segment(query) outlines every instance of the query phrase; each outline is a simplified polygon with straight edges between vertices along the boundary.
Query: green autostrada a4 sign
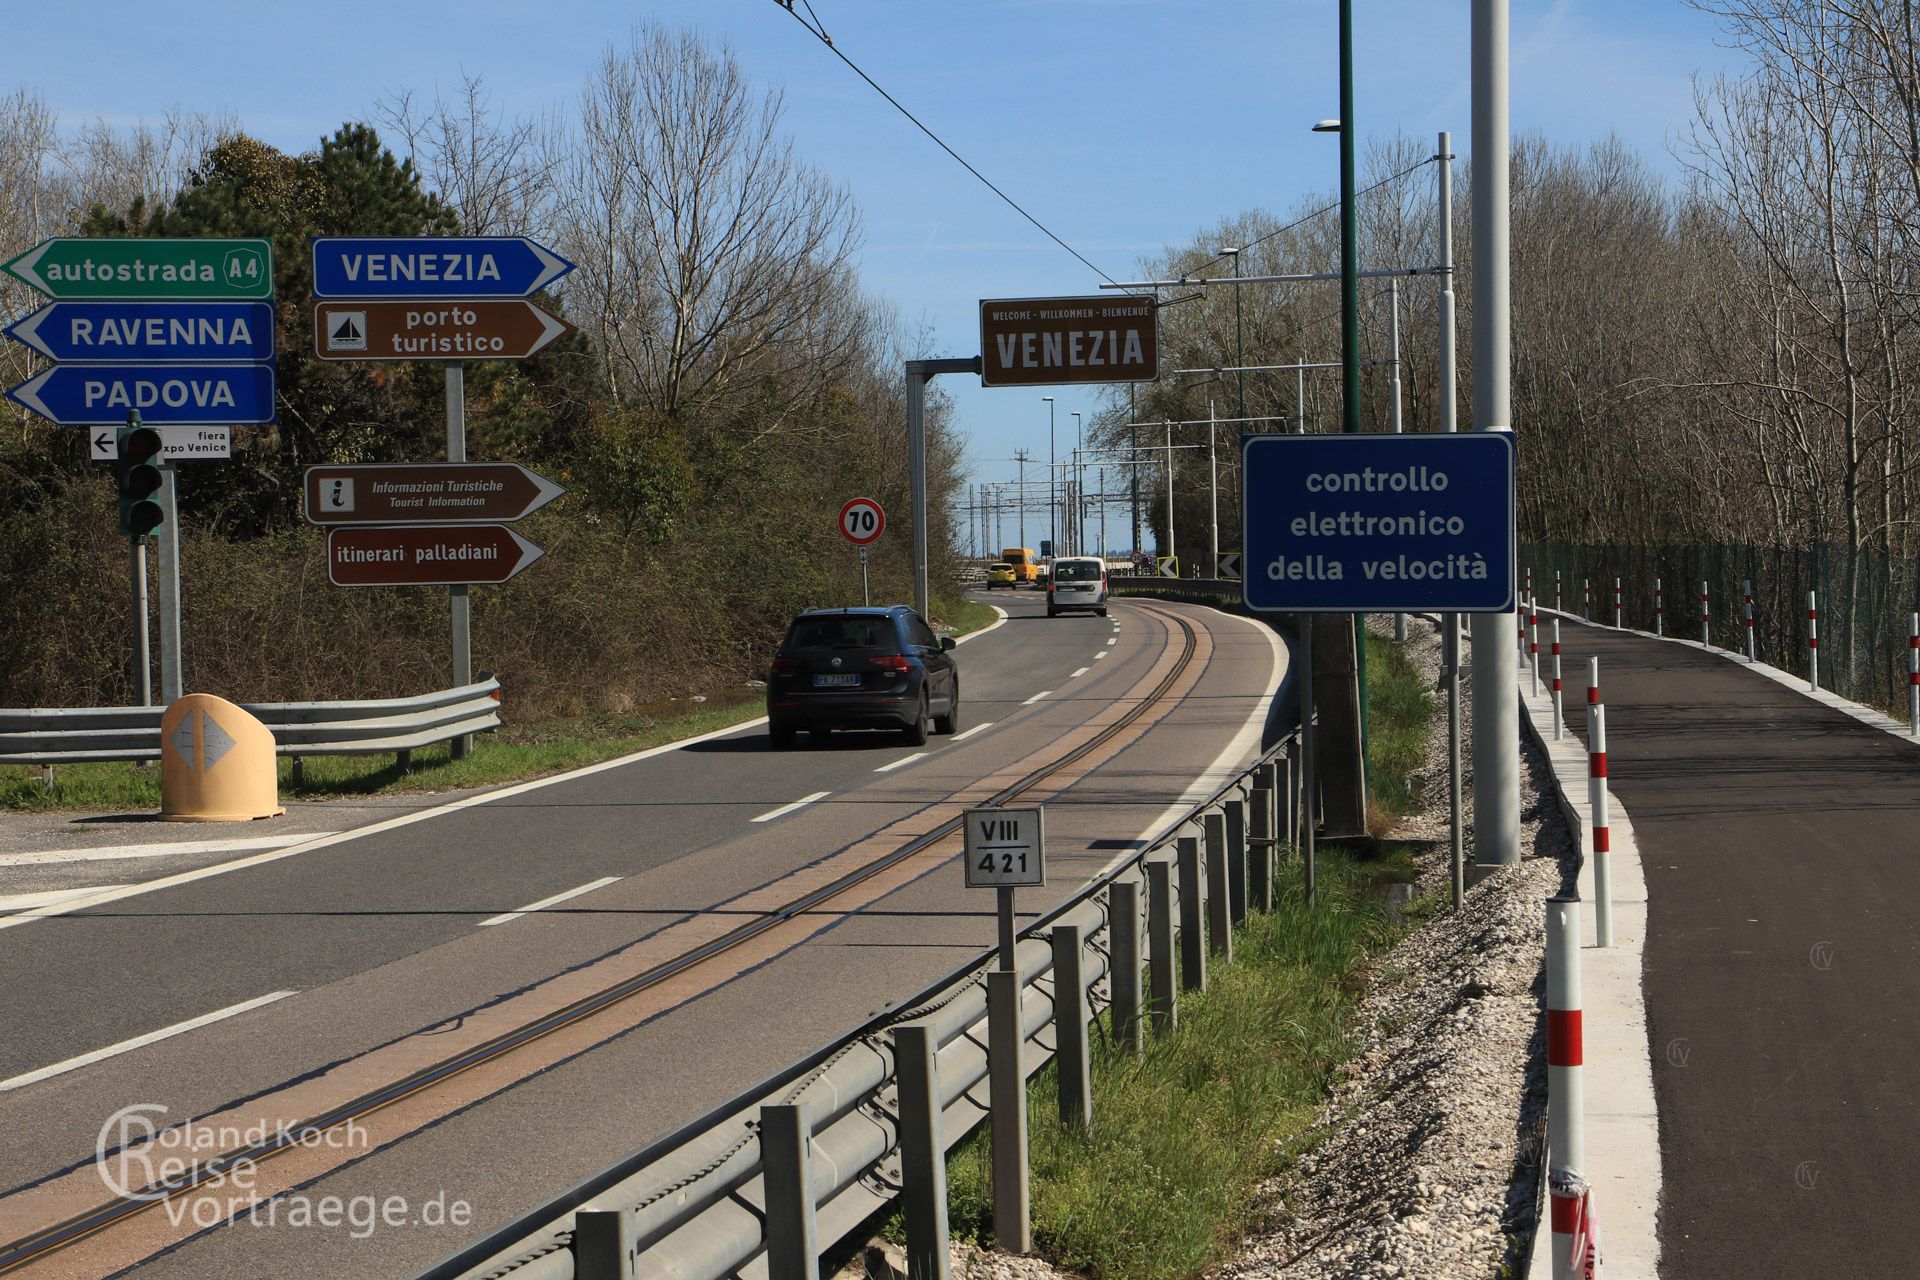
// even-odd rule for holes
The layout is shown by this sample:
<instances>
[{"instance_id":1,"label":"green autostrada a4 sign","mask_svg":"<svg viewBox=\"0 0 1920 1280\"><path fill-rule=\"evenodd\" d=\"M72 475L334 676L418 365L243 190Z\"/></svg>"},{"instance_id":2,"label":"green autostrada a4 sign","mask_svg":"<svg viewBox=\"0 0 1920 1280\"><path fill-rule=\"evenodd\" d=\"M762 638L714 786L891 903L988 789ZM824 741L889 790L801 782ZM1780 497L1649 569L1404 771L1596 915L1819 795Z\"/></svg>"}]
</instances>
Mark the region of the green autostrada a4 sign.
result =
<instances>
[{"instance_id":1,"label":"green autostrada a4 sign","mask_svg":"<svg viewBox=\"0 0 1920 1280\"><path fill-rule=\"evenodd\" d=\"M48 239L0 266L9 274L54 299L180 299L213 300L264 299L272 295L271 250L266 239L68 238Z\"/></svg>"}]
</instances>

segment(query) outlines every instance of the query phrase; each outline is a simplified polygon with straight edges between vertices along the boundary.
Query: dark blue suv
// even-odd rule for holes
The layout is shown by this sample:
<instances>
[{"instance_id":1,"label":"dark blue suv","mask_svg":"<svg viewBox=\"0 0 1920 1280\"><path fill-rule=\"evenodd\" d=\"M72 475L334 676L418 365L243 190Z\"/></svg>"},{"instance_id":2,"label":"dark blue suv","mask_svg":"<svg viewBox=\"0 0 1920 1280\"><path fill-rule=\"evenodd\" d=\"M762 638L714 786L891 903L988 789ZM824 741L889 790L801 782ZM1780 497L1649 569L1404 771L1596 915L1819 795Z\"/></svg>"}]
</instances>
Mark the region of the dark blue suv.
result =
<instances>
[{"instance_id":1,"label":"dark blue suv","mask_svg":"<svg viewBox=\"0 0 1920 1280\"><path fill-rule=\"evenodd\" d=\"M791 747L800 728L823 740L837 729L876 728L904 731L908 743L923 746L931 732L954 734L959 723L959 691L953 639L936 637L924 620L908 606L808 611L793 619L770 667L767 692L770 737L775 748Z\"/></svg>"}]
</instances>

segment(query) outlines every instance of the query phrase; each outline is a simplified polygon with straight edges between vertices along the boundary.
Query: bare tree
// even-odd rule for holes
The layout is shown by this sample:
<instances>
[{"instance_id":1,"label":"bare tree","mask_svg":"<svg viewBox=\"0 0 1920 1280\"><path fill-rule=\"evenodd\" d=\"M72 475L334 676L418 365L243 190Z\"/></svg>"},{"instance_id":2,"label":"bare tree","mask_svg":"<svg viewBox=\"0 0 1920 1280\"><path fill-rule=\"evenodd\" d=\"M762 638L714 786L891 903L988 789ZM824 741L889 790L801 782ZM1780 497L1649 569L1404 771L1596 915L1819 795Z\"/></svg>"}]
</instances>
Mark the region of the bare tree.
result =
<instances>
[{"instance_id":1,"label":"bare tree","mask_svg":"<svg viewBox=\"0 0 1920 1280\"><path fill-rule=\"evenodd\" d=\"M694 32L642 27L626 50L609 48L583 94L578 130L558 144L557 235L579 268L567 285L604 356L616 395L670 416L746 378L766 376L794 389L815 386L841 369L857 345L859 323L846 298L847 271L858 228L849 195L799 160L779 127L782 96L775 90L756 98L731 51L708 49Z\"/></svg>"},{"instance_id":2,"label":"bare tree","mask_svg":"<svg viewBox=\"0 0 1920 1280\"><path fill-rule=\"evenodd\" d=\"M373 120L401 156L413 164L425 184L454 209L464 232L474 235L522 235L539 233L552 193L554 147L547 142L550 123L528 118L500 119L480 75L463 75L459 88L450 98L435 95L430 105L411 91L400 91L380 100L372 112Z\"/></svg>"}]
</instances>

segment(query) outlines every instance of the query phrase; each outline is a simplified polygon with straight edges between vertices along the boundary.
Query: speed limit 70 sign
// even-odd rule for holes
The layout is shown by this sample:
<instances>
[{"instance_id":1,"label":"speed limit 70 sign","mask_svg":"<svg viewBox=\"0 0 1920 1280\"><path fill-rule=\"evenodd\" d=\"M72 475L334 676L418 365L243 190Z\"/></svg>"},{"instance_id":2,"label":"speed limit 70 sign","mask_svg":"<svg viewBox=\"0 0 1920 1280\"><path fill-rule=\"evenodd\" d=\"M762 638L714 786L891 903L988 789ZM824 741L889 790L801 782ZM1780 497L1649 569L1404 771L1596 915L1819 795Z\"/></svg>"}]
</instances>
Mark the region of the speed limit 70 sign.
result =
<instances>
[{"instance_id":1,"label":"speed limit 70 sign","mask_svg":"<svg viewBox=\"0 0 1920 1280\"><path fill-rule=\"evenodd\" d=\"M852 543L863 546L875 542L884 531L886 520L884 511L875 500L863 497L850 500L842 507L839 516L839 529L843 537Z\"/></svg>"}]
</instances>

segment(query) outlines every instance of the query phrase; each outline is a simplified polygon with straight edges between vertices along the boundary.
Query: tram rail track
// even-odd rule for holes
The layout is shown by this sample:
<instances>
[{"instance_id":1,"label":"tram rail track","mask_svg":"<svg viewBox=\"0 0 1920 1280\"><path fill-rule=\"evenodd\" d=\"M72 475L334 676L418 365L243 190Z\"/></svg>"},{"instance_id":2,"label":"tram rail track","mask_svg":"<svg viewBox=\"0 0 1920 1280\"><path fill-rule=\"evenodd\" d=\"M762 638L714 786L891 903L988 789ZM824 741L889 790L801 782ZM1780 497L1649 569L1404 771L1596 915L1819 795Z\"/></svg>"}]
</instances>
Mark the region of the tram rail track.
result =
<instances>
[{"instance_id":1,"label":"tram rail track","mask_svg":"<svg viewBox=\"0 0 1920 1280\"><path fill-rule=\"evenodd\" d=\"M680 976L825 905L958 833L963 819L956 816L825 883L759 913L710 940L381 1087L365 1091L298 1124L277 1127L262 1139L197 1162L177 1180L152 1183L0 1245L0 1276L20 1271L114 1228L168 1200L219 1184L239 1169L255 1167L327 1133L363 1119L600 1014L645 991ZM986 803L1003 805L1020 797L1103 748L1161 705L1177 689L1199 646L1196 626L1177 612L1139 601L1134 606L1165 623L1181 649L1153 687L1090 737L993 792Z\"/></svg>"}]
</instances>

